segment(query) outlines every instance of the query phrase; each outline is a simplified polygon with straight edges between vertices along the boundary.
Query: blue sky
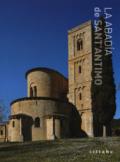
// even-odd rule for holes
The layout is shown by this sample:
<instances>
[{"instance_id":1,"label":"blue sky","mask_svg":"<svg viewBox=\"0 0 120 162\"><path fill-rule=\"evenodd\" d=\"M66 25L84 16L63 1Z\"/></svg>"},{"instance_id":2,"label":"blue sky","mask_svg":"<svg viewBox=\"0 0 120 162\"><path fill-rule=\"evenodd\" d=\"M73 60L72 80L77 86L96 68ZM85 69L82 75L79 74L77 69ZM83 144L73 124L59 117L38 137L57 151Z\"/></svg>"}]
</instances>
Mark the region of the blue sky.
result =
<instances>
[{"instance_id":1,"label":"blue sky","mask_svg":"<svg viewBox=\"0 0 120 162\"><path fill-rule=\"evenodd\" d=\"M88 0L59 0L61 1L53 0L5 0L0 2L0 77L0 99L9 110L10 108L9 103L17 98L23 97L27 95L27 89L25 77L25 72L29 69L39 66L49 67L57 70L67 76L68 72L67 58L68 54L67 50L67 31L73 27L82 23L86 21L94 18L94 7L98 6L103 8L104 7L112 7L112 14L113 16L111 20L113 24L113 45L115 49L113 52L113 61L115 76L115 81L117 85L120 81L120 53L119 55L120 47L120 27L119 18L120 14L119 5L119 0L115 0L111 2L108 0ZM117 93L117 109L116 118L120 117L120 89Z\"/></svg>"}]
</instances>

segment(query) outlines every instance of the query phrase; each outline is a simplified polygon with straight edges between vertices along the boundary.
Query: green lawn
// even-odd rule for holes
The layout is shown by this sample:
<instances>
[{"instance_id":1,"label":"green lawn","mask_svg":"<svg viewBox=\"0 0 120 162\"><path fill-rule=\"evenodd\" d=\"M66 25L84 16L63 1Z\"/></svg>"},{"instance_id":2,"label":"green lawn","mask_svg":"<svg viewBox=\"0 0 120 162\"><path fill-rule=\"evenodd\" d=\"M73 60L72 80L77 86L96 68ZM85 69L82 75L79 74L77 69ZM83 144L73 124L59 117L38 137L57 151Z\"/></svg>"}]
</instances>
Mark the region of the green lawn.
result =
<instances>
[{"instance_id":1,"label":"green lawn","mask_svg":"<svg viewBox=\"0 0 120 162\"><path fill-rule=\"evenodd\" d=\"M120 162L120 139L119 137L113 138L99 138L69 139L60 140L52 141L43 141L27 143L0 143L0 162ZM92 153L97 150L104 151L101 153ZM110 153L105 153L106 149L107 150L113 151ZM92 151L92 152L91 154L90 151Z\"/></svg>"}]
</instances>

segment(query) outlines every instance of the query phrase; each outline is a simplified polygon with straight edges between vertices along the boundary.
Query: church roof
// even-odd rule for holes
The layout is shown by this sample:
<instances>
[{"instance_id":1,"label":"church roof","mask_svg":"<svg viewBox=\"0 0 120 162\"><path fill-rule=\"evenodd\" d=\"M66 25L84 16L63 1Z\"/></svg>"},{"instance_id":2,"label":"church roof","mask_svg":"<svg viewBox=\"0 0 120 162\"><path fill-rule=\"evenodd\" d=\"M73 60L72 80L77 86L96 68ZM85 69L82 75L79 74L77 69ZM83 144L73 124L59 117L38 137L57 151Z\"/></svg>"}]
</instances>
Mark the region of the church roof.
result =
<instances>
[{"instance_id":1,"label":"church roof","mask_svg":"<svg viewBox=\"0 0 120 162\"><path fill-rule=\"evenodd\" d=\"M42 71L50 73L55 73L59 75L65 79L66 80L68 79L62 74L56 70L50 68L44 67L36 67L34 68L33 68L27 71L25 75L26 79L27 77L31 72L38 71Z\"/></svg>"}]
</instances>

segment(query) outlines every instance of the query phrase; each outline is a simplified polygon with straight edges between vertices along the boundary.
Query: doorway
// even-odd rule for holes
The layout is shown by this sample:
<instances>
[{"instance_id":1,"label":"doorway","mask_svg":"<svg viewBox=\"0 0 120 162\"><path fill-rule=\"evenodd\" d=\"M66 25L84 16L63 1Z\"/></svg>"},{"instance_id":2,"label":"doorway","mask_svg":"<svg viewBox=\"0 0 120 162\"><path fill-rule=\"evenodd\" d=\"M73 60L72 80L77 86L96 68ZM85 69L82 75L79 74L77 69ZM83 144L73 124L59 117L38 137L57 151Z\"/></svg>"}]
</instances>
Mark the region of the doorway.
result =
<instances>
[{"instance_id":1,"label":"doorway","mask_svg":"<svg viewBox=\"0 0 120 162\"><path fill-rule=\"evenodd\" d=\"M33 122L32 117L26 116L25 115L22 119L22 131L23 137L23 141L32 141L32 126Z\"/></svg>"}]
</instances>

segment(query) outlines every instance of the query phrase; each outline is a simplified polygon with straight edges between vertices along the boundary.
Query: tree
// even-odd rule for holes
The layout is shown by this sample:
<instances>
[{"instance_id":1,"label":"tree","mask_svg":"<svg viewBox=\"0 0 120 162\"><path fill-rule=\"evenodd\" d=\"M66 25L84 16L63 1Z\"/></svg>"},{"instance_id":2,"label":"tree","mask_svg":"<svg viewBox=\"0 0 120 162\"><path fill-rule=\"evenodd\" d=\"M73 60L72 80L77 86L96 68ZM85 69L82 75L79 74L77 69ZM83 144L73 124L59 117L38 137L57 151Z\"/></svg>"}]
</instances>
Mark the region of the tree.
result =
<instances>
[{"instance_id":1,"label":"tree","mask_svg":"<svg viewBox=\"0 0 120 162\"><path fill-rule=\"evenodd\" d=\"M8 114L7 109L2 99L0 99L0 122L1 122L6 119L7 114L7 112Z\"/></svg>"},{"instance_id":2,"label":"tree","mask_svg":"<svg viewBox=\"0 0 120 162\"><path fill-rule=\"evenodd\" d=\"M114 80L114 75L112 63L112 54L106 55L106 51L105 42L106 38L105 27L106 22L102 16L100 19L102 21L102 25L98 24L99 29L101 29L98 34L102 34L102 43L101 47L102 65L102 84L98 86L93 83L92 88L93 107L94 119L95 127L96 133L95 131L96 136L102 136L103 132L103 128L105 127L110 129L110 125L111 121L112 120L116 110L115 95L116 92ZM94 49L97 48L99 49L99 44L94 44ZM107 135L109 135L111 133L108 131ZM94 58L95 52L94 50L93 58ZM95 78L94 74L93 72L93 78ZM94 69L94 65L93 68ZM96 70L92 70L94 71Z\"/></svg>"}]
</instances>

